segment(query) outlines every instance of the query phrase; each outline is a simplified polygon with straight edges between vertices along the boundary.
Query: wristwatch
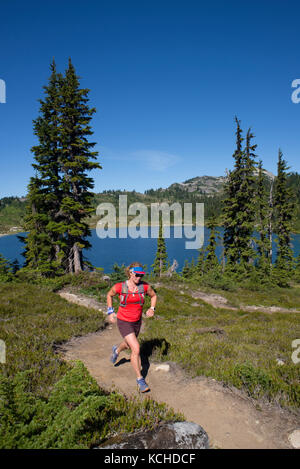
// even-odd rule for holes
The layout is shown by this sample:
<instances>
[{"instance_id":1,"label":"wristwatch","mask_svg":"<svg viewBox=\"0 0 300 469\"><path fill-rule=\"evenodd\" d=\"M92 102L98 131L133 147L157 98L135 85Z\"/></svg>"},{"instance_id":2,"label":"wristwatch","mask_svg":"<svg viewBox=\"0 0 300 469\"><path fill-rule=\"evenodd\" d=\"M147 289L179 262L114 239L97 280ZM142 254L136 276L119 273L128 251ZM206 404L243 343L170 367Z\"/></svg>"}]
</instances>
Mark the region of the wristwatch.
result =
<instances>
[{"instance_id":1,"label":"wristwatch","mask_svg":"<svg viewBox=\"0 0 300 469\"><path fill-rule=\"evenodd\" d=\"M155 311L155 307L153 306L151 306L150 309L153 309L151 310Z\"/></svg>"}]
</instances>

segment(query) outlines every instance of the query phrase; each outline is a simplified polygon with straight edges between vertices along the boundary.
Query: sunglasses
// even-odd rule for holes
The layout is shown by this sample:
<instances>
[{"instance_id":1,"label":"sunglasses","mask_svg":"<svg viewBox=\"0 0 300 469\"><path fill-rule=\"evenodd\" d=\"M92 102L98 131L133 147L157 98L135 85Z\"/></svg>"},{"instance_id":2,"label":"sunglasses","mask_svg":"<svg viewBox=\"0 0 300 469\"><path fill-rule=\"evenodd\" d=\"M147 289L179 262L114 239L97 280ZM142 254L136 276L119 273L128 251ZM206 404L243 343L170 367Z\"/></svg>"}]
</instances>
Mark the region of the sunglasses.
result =
<instances>
[{"instance_id":1,"label":"sunglasses","mask_svg":"<svg viewBox=\"0 0 300 469\"><path fill-rule=\"evenodd\" d=\"M141 278L145 275L143 274L133 274L137 277L139 277Z\"/></svg>"}]
</instances>

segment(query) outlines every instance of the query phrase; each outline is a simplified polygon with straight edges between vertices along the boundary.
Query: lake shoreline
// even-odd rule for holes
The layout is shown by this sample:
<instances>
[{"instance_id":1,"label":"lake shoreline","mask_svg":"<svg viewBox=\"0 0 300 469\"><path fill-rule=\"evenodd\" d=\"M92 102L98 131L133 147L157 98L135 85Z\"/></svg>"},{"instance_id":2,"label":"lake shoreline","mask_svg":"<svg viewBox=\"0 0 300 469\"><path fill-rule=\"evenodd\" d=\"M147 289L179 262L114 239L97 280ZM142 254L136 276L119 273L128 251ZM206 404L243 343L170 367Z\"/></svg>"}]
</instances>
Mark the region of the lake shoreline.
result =
<instances>
[{"instance_id":1,"label":"lake shoreline","mask_svg":"<svg viewBox=\"0 0 300 469\"><path fill-rule=\"evenodd\" d=\"M170 225L163 225L163 227L175 227L182 226L182 228L187 227L202 227L207 228L207 225L185 224L174 224L170 223ZM4 233L0 233L0 238L6 236L15 235L19 233L26 233L22 230L18 230L20 231L12 231ZM118 224L110 226L110 229L129 228L129 224L124 226L117 223ZM94 224L88 227L92 230L98 231L97 230L97 224ZM299 235L300 233L300 229L299 231L290 232L291 236ZM149 225L140 225L140 229L146 227L151 228L152 226L148 224ZM223 229L225 227L219 225L215 228ZM153 227L157 228L160 226L158 225L153 225ZM103 229L103 227L100 228Z\"/></svg>"},{"instance_id":2,"label":"lake shoreline","mask_svg":"<svg viewBox=\"0 0 300 469\"><path fill-rule=\"evenodd\" d=\"M16 231L5 233L0 233L0 237L3 237L11 235L15 235L19 233L24 233L24 231L20 230L21 231Z\"/></svg>"}]
</instances>

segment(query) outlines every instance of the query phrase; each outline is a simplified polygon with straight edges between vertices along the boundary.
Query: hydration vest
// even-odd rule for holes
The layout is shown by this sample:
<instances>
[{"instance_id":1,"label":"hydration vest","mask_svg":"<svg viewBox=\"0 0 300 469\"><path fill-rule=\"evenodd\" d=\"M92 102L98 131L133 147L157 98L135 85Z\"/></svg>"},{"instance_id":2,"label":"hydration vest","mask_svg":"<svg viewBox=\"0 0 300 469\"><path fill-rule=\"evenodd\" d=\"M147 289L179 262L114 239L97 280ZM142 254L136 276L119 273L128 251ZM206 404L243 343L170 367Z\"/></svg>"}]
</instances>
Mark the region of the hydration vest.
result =
<instances>
[{"instance_id":1,"label":"hydration vest","mask_svg":"<svg viewBox=\"0 0 300 469\"><path fill-rule=\"evenodd\" d=\"M144 303L144 297L145 291L143 283L139 284L138 287L138 291L134 293L129 293L128 288L126 281L122 283L122 288L120 296L120 306L124 308L127 304L127 299L129 295L138 295L139 299L135 302L131 302L130 304L136 304L143 305Z\"/></svg>"}]
</instances>

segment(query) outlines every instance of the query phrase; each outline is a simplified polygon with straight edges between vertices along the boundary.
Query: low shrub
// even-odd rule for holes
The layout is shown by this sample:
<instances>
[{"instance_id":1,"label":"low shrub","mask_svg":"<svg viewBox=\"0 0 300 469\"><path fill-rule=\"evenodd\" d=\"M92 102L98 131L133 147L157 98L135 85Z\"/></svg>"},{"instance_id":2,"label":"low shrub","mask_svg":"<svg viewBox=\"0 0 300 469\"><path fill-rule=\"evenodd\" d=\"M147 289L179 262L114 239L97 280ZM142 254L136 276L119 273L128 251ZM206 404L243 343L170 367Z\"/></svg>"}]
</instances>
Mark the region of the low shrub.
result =
<instances>
[{"instance_id":1,"label":"low shrub","mask_svg":"<svg viewBox=\"0 0 300 469\"><path fill-rule=\"evenodd\" d=\"M158 404L151 400L128 399L117 393L109 393L102 391L82 363L78 361L54 386L52 392L47 399L36 398L31 389L31 370L17 373L13 380L4 377L0 377L0 449L82 449L89 448L116 434L131 432L141 429L152 429L161 421L165 420L182 421L184 416L175 413L164 405Z\"/></svg>"}]
</instances>

